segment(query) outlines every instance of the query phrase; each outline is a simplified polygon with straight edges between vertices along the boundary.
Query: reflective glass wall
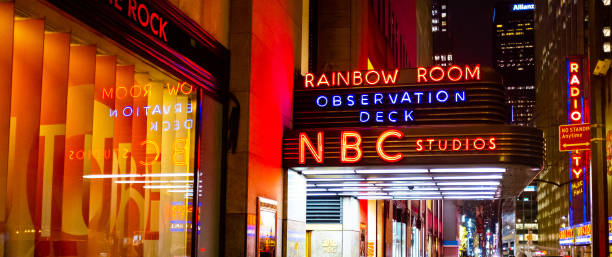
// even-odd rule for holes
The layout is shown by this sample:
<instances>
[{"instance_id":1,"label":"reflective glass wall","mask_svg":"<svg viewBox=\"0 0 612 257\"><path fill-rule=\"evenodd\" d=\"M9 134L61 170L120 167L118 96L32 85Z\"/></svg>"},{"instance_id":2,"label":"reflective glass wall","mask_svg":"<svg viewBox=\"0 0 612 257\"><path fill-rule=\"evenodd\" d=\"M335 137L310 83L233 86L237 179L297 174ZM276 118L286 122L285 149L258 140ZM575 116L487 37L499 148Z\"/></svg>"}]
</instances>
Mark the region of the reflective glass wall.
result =
<instances>
[{"instance_id":1,"label":"reflective glass wall","mask_svg":"<svg viewBox=\"0 0 612 257\"><path fill-rule=\"evenodd\" d=\"M206 207L218 209L219 192L210 195L201 185L219 182L221 142L213 138L220 135L222 120L220 103L203 94L195 87L173 76L167 72L67 18L60 24L52 22L62 18L60 13L48 12L55 20L29 16L27 11L15 7L13 3L1 2L0 7L0 29L9 42L2 42L0 66L3 76L1 87L10 97L10 107L7 103L1 110L7 119L8 126L0 128L6 144L2 144L0 165L7 165L2 170L0 219L6 235L0 256L191 256L193 230L202 230L208 239L218 232L218 228L202 228L195 222L199 209L194 207L194 193L215 205ZM207 160L206 170L199 170L200 191L194 189L195 176L201 159ZM204 131L211 143L200 141L200 131ZM208 216L201 216L200 221L218 213L207 209ZM210 107L210 112L202 107L202 103Z\"/></svg>"}]
</instances>

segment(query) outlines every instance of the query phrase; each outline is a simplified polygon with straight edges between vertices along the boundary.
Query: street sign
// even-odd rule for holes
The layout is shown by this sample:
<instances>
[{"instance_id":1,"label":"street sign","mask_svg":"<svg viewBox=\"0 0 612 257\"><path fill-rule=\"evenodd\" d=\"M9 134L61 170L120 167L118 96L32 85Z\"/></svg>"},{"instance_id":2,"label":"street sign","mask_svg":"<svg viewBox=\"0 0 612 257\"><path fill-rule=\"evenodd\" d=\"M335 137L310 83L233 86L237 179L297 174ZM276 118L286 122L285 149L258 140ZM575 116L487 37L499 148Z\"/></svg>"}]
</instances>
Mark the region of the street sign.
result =
<instances>
[{"instance_id":1,"label":"street sign","mask_svg":"<svg viewBox=\"0 0 612 257\"><path fill-rule=\"evenodd\" d=\"M591 124L575 124L571 125L559 125L559 150L562 151L588 150L590 150L590 143L591 137L590 132Z\"/></svg>"}]
</instances>

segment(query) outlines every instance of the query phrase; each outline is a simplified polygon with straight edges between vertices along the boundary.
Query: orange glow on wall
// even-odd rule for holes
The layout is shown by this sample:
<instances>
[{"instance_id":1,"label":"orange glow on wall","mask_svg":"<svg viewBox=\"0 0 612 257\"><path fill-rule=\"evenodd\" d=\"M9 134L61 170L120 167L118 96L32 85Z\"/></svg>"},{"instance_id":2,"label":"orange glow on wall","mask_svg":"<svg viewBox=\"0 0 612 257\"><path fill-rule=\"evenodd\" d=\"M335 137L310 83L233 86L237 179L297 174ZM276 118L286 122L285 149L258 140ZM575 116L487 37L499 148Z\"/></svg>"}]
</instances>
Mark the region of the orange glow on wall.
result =
<instances>
[{"instance_id":1,"label":"orange glow on wall","mask_svg":"<svg viewBox=\"0 0 612 257\"><path fill-rule=\"evenodd\" d=\"M342 163L354 163L359 161L362 157L361 142L362 141L361 136L358 132L352 131L341 131L341 142L340 149L341 147L340 157ZM355 154L352 156L348 156L347 151L352 150ZM353 138L351 143L347 142L349 138Z\"/></svg>"},{"instance_id":2,"label":"orange glow on wall","mask_svg":"<svg viewBox=\"0 0 612 257\"><path fill-rule=\"evenodd\" d=\"M403 133L397 130L387 130L380 135L377 140L376 146L378 155L384 160L388 162L395 162L400 160L404 157L402 153L397 153L393 155L389 155L384 152L383 145L384 141L389 137L393 136L399 139L403 138Z\"/></svg>"},{"instance_id":3,"label":"orange glow on wall","mask_svg":"<svg viewBox=\"0 0 612 257\"><path fill-rule=\"evenodd\" d=\"M35 191L34 187L37 183L37 177L39 161L40 113L41 90L43 59L44 23L43 19L25 19L14 21L14 37L12 67L11 104L10 135L8 159L9 157L6 190L6 222L5 233L14 235L25 230L39 230L35 226L32 207L35 207ZM25 252L34 252L35 233L9 237L5 243L13 247L7 247L5 252L6 256L21 256Z\"/></svg>"}]
</instances>

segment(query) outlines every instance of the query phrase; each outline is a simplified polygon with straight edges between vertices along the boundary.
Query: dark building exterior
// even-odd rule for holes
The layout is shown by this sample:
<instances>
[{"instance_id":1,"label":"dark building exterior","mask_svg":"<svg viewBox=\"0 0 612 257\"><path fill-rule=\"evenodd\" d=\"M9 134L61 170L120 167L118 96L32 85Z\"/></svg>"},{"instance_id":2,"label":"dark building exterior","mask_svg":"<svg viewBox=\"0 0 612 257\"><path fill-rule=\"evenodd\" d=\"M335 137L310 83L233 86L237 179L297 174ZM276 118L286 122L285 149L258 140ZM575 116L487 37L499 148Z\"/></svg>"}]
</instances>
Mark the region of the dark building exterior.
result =
<instances>
[{"instance_id":1,"label":"dark building exterior","mask_svg":"<svg viewBox=\"0 0 612 257\"><path fill-rule=\"evenodd\" d=\"M538 207L539 247L551 254L578 256L608 256L610 202L611 178L612 108L609 65L610 59L610 1L590 0L566 1L536 1L535 23L537 110L535 118L536 126L544 131L546 146L544 168L538 178ZM585 125L590 128L590 141L584 149L566 151L560 140L564 136L559 126L568 124ZM587 160L583 167L575 167L576 157ZM575 97L580 97L581 101L577 104Z\"/></svg>"},{"instance_id":2,"label":"dark building exterior","mask_svg":"<svg viewBox=\"0 0 612 257\"><path fill-rule=\"evenodd\" d=\"M433 58L432 60L434 65L447 66L452 65L454 56L453 55L453 48L452 35L449 29L449 23L450 19L447 0L432 0L432 31L433 53Z\"/></svg>"},{"instance_id":3,"label":"dark building exterior","mask_svg":"<svg viewBox=\"0 0 612 257\"><path fill-rule=\"evenodd\" d=\"M502 1L495 4L493 19L494 32L493 49L493 64L498 71L502 74L507 95L507 101L511 109L512 123L523 126L532 126L535 108L534 61L534 29L533 20L534 6L533 2L519 1Z\"/></svg>"},{"instance_id":4,"label":"dark building exterior","mask_svg":"<svg viewBox=\"0 0 612 257\"><path fill-rule=\"evenodd\" d=\"M536 256L538 240L538 219L537 215L538 211L537 204L537 185L531 184L524 189L517 198L506 199L503 204L502 211L502 256L518 256L519 253L524 253L528 256Z\"/></svg>"}]
</instances>

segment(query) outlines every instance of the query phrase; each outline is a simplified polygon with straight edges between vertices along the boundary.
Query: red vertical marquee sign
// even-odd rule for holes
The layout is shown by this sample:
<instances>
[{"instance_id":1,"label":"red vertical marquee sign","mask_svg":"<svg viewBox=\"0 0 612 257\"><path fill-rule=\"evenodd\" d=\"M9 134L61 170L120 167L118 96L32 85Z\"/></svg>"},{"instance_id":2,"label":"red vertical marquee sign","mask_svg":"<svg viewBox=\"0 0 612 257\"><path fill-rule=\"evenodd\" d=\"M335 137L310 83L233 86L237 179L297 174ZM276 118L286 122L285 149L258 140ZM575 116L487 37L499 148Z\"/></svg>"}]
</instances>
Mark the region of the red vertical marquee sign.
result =
<instances>
[{"instance_id":1,"label":"red vertical marquee sign","mask_svg":"<svg viewBox=\"0 0 612 257\"><path fill-rule=\"evenodd\" d=\"M590 221L589 194L589 190L590 162L591 154L590 150L576 150L570 152L569 162L570 178L572 181L570 184L570 224L573 225L584 223ZM568 125L590 124L590 117L588 109L588 81L584 81L583 70L583 59L580 57L568 57L566 62L567 76L568 121Z\"/></svg>"}]
</instances>

